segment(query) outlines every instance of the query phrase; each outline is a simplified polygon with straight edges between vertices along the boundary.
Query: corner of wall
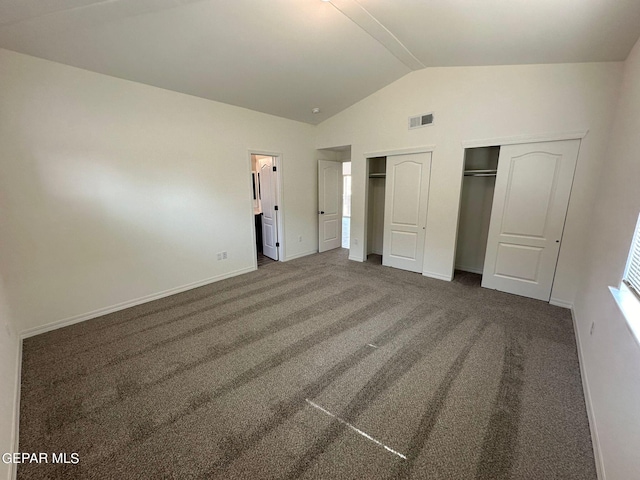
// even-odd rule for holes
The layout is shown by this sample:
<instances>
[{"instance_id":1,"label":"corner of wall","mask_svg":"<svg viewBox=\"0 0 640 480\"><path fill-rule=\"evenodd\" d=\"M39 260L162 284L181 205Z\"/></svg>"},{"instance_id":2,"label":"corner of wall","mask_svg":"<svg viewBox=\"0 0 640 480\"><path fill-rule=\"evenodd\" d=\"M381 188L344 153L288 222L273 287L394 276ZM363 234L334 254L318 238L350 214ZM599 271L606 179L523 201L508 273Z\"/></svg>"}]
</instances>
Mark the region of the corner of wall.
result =
<instances>
[{"instance_id":1,"label":"corner of wall","mask_svg":"<svg viewBox=\"0 0 640 480\"><path fill-rule=\"evenodd\" d=\"M582 384L591 436L593 450L597 476L598 480L606 480L606 476L604 466L595 418L592 399L585 368L583 350L581 344L577 318L573 305L569 306L572 319L577 351Z\"/></svg>"},{"instance_id":2,"label":"corner of wall","mask_svg":"<svg viewBox=\"0 0 640 480\"><path fill-rule=\"evenodd\" d=\"M19 417L22 340L9 321L5 319L3 327L2 337L0 341L2 345L2 365L1 370L2 378L1 382L3 387L0 399L2 414L0 420L2 435L0 439L0 454L18 452L19 440ZM6 464L0 461L0 478L15 479L17 474L17 467L13 464Z\"/></svg>"}]
</instances>

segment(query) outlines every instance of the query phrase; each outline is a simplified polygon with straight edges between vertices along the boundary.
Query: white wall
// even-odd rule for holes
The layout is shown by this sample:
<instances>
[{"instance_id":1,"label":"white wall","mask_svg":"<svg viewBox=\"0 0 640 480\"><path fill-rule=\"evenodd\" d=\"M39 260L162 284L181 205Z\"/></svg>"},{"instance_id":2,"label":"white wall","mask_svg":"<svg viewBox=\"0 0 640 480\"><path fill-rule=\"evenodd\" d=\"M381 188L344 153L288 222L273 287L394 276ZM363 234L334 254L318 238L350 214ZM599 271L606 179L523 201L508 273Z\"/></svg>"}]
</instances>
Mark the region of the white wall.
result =
<instances>
[{"instance_id":1,"label":"white wall","mask_svg":"<svg viewBox=\"0 0 640 480\"><path fill-rule=\"evenodd\" d=\"M363 259L362 241L356 246L355 241L364 238L365 153L428 145L435 145L432 163L424 272L431 275L448 278L452 275L464 152L462 142L487 138L572 131L589 129L589 133L582 143L552 297L563 302L572 303L575 296L584 237L588 230L588 217L593 201L593 192L597 184L621 77L622 63L576 64L439 68L431 68L413 72L370 96L318 126L317 146L321 148L350 144L352 149L352 174L353 190L351 236L351 258ZM407 118L411 115L435 111L435 125L408 131Z\"/></svg>"},{"instance_id":2,"label":"white wall","mask_svg":"<svg viewBox=\"0 0 640 480\"><path fill-rule=\"evenodd\" d=\"M0 455L6 452L14 452L17 409L16 398L18 367L18 353L19 339L13 325L13 319L4 295L4 287L0 276ZM0 479L6 479L11 478L11 467L0 460Z\"/></svg>"},{"instance_id":3,"label":"white wall","mask_svg":"<svg viewBox=\"0 0 640 480\"><path fill-rule=\"evenodd\" d=\"M640 347L631 334L607 287L619 286L640 208L640 40L635 46L625 64L621 93L613 126L593 215L589 216L591 245L584 260L585 266L582 272L583 281L575 303L576 322L582 353L582 366L587 378L595 422L607 480L625 480L640 477ZM589 334L592 323L595 323L593 334Z\"/></svg>"},{"instance_id":4,"label":"white wall","mask_svg":"<svg viewBox=\"0 0 640 480\"><path fill-rule=\"evenodd\" d=\"M0 213L0 273L4 276L7 300L18 322L16 328L22 331L204 280L220 278L253 268L252 213L249 149L282 153L284 184L285 259L317 251L315 147L313 126L94 73L0 49L0 187L2 206ZM228 251L228 260L216 261L216 252Z\"/></svg>"}]
</instances>

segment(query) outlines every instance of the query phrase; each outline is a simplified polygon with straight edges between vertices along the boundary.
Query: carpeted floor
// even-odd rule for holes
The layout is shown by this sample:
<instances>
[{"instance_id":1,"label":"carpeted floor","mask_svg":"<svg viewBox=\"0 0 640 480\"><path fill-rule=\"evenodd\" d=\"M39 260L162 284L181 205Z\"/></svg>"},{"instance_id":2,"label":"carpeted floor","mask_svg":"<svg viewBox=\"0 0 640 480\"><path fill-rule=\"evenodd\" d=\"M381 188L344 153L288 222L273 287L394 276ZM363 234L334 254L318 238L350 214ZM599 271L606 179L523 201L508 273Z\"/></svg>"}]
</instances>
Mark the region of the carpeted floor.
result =
<instances>
[{"instance_id":1,"label":"carpeted floor","mask_svg":"<svg viewBox=\"0 0 640 480\"><path fill-rule=\"evenodd\" d=\"M241 276L25 340L22 372L20 452L78 452L80 464L24 464L18 470L18 478L161 479L355 479L392 478L441 479L596 479L595 469L570 312L538 301L480 288L477 275L461 274L451 283L370 263L348 262L346 250L341 249L284 263L273 263Z\"/></svg>"}]
</instances>

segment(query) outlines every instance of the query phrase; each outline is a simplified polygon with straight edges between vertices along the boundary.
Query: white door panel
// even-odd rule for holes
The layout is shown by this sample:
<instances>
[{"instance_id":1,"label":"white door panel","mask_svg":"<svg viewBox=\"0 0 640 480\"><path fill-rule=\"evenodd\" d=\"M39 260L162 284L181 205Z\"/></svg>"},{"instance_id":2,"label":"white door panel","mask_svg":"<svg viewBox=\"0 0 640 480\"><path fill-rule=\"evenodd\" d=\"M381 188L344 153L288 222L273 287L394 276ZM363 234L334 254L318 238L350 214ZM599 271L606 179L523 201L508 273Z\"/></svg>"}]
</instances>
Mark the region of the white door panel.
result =
<instances>
[{"instance_id":1,"label":"white door panel","mask_svg":"<svg viewBox=\"0 0 640 480\"><path fill-rule=\"evenodd\" d=\"M342 239L342 188L343 184L342 169L342 163L338 162L318 160L318 201L319 251L323 252L331 249L340 248Z\"/></svg>"},{"instance_id":2,"label":"white door panel","mask_svg":"<svg viewBox=\"0 0 640 480\"><path fill-rule=\"evenodd\" d=\"M278 239L277 228L278 216L277 205L277 174L273 169L275 165L275 160L272 156L259 159L259 170L260 196L262 208L262 217L263 255L278 261Z\"/></svg>"},{"instance_id":3,"label":"white door panel","mask_svg":"<svg viewBox=\"0 0 640 480\"><path fill-rule=\"evenodd\" d=\"M383 265L416 272L422 272L424 253L424 247L431 159L431 153L414 154L391 156L387 157L385 199L384 239L383 244Z\"/></svg>"},{"instance_id":4,"label":"white door panel","mask_svg":"<svg viewBox=\"0 0 640 480\"><path fill-rule=\"evenodd\" d=\"M401 257L409 259L415 259L417 250L418 238L418 234L412 232L392 231L391 236L390 255L394 257Z\"/></svg>"},{"instance_id":5,"label":"white door panel","mask_svg":"<svg viewBox=\"0 0 640 480\"><path fill-rule=\"evenodd\" d=\"M542 248L529 246L500 243L498 249L495 265L495 275L501 277L533 282L538 282L539 267L541 259Z\"/></svg>"},{"instance_id":6,"label":"white door panel","mask_svg":"<svg viewBox=\"0 0 640 480\"><path fill-rule=\"evenodd\" d=\"M549 301L575 168L580 140L563 141L501 146L483 275L482 286L529 297Z\"/></svg>"},{"instance_id":7,"label":"white door panel","mask_svg":"<svg viewBox=\"0 0 640 480\"><path fill-rule=\"evenodd\" d=\"M562 161L562 156L539 152L534 152L511 158L511 168L508 179L501 233L544 238L550 206L553 200L557 183L558 171Z\"/></svg>"}]
</instances>

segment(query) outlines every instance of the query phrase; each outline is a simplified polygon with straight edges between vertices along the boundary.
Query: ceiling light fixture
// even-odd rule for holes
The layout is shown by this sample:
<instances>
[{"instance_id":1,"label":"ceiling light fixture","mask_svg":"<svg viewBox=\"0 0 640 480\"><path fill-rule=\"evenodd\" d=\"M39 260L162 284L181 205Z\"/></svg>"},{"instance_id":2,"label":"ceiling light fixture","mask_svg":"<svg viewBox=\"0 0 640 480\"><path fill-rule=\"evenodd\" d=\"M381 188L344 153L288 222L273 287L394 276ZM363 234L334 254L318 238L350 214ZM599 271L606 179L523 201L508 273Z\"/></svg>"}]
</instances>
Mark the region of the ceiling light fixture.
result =
<instances>
[{"instance_id":1,"label":"ceiling light fixture","mask_svg":"<svg viewBox=\"0 0 640 480\"><path fill-rule=\"evenodd\" d=\"M320 108L316 107L312 109L312 113L315 114L321 113L320 112ZM326 0L322 0L324 1Z\"/></svg>"}]
</instances>

